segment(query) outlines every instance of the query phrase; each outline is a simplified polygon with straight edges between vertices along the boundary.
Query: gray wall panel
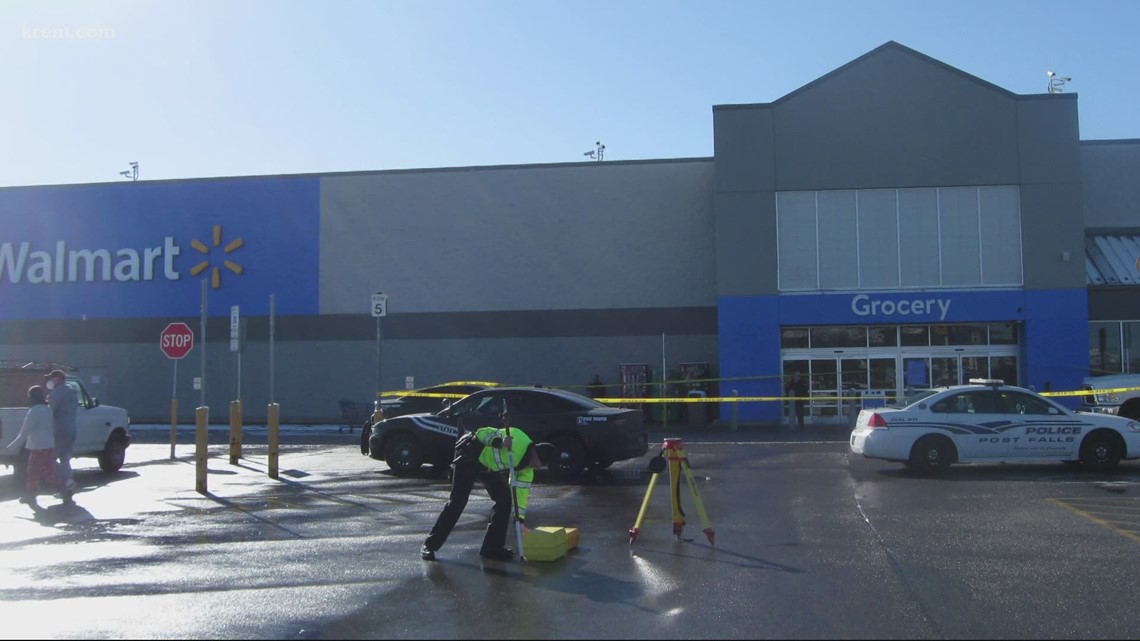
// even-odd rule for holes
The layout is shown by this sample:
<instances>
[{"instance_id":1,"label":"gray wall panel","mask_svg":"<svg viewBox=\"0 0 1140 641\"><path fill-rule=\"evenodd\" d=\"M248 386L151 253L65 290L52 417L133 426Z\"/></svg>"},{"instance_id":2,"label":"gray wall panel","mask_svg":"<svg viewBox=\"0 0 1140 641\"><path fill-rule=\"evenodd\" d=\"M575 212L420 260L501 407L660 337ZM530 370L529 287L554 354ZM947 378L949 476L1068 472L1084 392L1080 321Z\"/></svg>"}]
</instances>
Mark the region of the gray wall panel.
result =
<instances>
[{"instance_id":1,"label":"gray wall panel","mask_svg":"<svg viewBox=\"0 0 1140 641\"><path fill-rule=\"evenodd\" d=\"M941 275L937 194L933 189L910 189L898 191L899 206L900 259L901 281L902 287L936 287L940 285Z\"/></svg>"},{"instance_id":2,"label":"gray wall panel","mask_svg":"<svg viewBox=\"0 0 1140 641\"><path fill-rule=\"evenodd\" d=\"M813 290L819 287L819 267L817 221L817 196L815 192L790 192L777 194L779 245L779 287L783 290Z\"/></svg>"},{"instance_id":3,"label":"gray wall panel","mask_svg":"<svg viewBox=\"0 0 1140 641\"><path fill-rule=\"evenodd\" d=\"M1039 96L1023 97L1018 100L1018 121L1020 177L1022 183L1078 182L1080 178L1080 147L1078 126L1077 99L1076 94L1054 94Z\"/></svg>"},{"instance_id":4,"label":"gray wall panel","mask_svg":"<svg viewBox=\"0 0 1140 641\"><path fill-rule=\"evenodd\" d=\"M978 199L978 190L974 188L943 188L938 191L939 207L939 224L941 236L942 285L947 286L976 286L981 284L980 231Z\"/></svg>"},{"instance_id":5,"label":"gray wall panel","mask_svg":"<svg viewBox=\"0 0 1140 641\"><path fill-rule=\"evenodd\" d=\"M775 171L773 149L773 114L768 106L725 106L713 108L714 148L716 168L715 187L718 192L735 191L775 191Z\"/></svg>"},{"instance_id":6,"label":"gray wall panel","mask_svg":"<svg viewBox=\"0 0 1140 641\"><path fill-rule=\"evenodd\" d=\"M715 278L712 160L612 163L400 172L322 179L320 313L348 313L367 310L369 295L376 290L388 293L390 312L421 312L715 305Z\"/></svg>"},{"instance_id":7,"label":"gray wall panel","mask_svg":"<svg viewBox=\"0 0 1140 641\"><path fill-rule=\"evenodd\" d=\"M1016 99L1012 95L899 48L886 47L792 94L775 105L776 190L796 190L958 185L1009 184L1017 183L1018 160Z\"/></svg>"},{"instance_id":8,"label":"gray wall panel","mask_svg":"<svg viewBox=\"0 0 1140 641\"><path fill-rule=\"evenodd\" d=\"M1081 185L1077 183L1062 184L1026 184L1021 187L1023 254L1026 289L1062 289L1087 287L1084 264L1084 228L1082 218L1079 214L1081 199ZM1063 252L1068 252L1069 260L1063 260Z\"/></svg>"},{"instance_id":9,"label":"gray wall panel","mask_svg":"<svg viewBox=\"0 0 1140 641\"><path fill-rule=\"evenodd\" d=\"M1019 285L1023 283L1021 254L1021 236L1019 191L1015 186L983 187L978 190L979 196L981 233L982 275L984 283L994 285Z\"/></svg>"},{"instance_id":10,"label":"gray wall panel","mask_svg":"<svg viewBox=\"0 0 1140 641\"><path fill-rule=\"evenodd\" d=\"M819 193L817 199L818 208L817 213L819 246L819 287L824 290L843 289L853 289L858 287L858 256L856 198L854 191L830 191Z\"/></svg>"},{"instance_id":11,"label":"gray wall panel","mask_svg":"<svg viewBox=\"0 0 1140 641\"><path fill-rule=\"evenodd\" d=\"M715 252L717 275L716 292L718 296L746 296L771 294L776 292L777 267L775 194L771 192L718 192L716 196Z\"/></svg>"},{"instance_id":12,"label":"gray wall panel","mask_svg":"<svg viewBox=\"0 0 1140 641\"><path fill-rule=\"evenodd\" d=\"M863 191L858 193L858 217L859 221L858 240L860 265L859 266L859 286L863 288L897 288L900 284L897 197L895 189L881 191Z\"/></svg>"},{"instance_id":13,"label":"gray wall panel","mask_svg":"<svg viewBox=\"0 0 1140 641\"><path fill-rule=\"evenodd\" d=\"M1140 228L1140 139L1114 141L1084 141L1080 147L1083 189L1083 208L1086 227L1091 228Z\"/></svg>"}]
</instances>

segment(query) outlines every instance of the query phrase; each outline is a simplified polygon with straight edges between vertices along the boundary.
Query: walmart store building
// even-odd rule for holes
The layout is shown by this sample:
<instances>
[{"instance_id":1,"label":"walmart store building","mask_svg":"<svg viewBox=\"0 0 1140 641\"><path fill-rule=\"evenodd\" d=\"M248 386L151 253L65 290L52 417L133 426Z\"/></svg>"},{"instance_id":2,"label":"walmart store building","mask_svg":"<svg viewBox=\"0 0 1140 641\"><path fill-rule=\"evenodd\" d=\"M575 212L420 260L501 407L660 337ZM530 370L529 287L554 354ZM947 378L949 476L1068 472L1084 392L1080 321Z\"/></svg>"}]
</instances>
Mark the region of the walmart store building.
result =
<instances>
[{"instance_id":1,"label":"walmart store building","mask_svg":"<svg viewBox=\"0 0 1140 641\"><path fill-rule=\"evenodd\" d=\"M848 420L852 406L881 402L914 387L992 376L1041 390L1075 390L1090 370L1136 371L1129 352L1131 323L1140 317L1138 257L1140 140L1080 141L1076 94L1017 95L892 41L772 103L713 106L714 157L5 188L0 193L0 359L71 363L104 401L129 407L135 422L167 420L173 395L189 420L202 395L192 383L205 369L205 400L215 419L225 420L231 399L242 397L249 420L263 420L269 400L280 402L282 421L336 420L339 399L370 400L377 391L469 379L579 388L598 373L617 396L623 376L707 373L711 395L781 396L785 376L802 371L811 381L813 421ZM176 369L157 344L164 326L184 321L198 334L194 351ZM736 405L740 421L776 420L783 410L777 401ZM241 310L242 350L230 352L231 306ZM369 311L373 292L388 295L388 314L379 324ZM205 289L206 341L200 334Z\"/></svg>"}]
</instances>

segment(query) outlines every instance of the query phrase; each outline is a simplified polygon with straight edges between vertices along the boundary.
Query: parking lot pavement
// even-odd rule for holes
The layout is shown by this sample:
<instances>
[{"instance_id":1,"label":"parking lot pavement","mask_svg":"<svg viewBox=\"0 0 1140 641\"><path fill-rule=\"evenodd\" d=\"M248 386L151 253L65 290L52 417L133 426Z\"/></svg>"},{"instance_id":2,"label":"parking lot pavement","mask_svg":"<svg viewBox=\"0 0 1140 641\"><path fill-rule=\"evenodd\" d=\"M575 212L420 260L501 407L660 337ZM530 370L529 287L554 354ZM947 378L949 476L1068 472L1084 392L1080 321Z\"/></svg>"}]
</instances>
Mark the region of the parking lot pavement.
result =
<instances>
[{"instance_id":1,"label":"parking lot pavement","mask_svg":"<svg viewBox=\"0 0 1140 641\"><path fill-rule=\"evenodd\" d=\"M353 447L360 434L325 433L339 443L282 443L279 480L266 477L267 446L250 444L236 466L228 462L226 441L210 445L208 492L196 492L194 446L181 442L172 461L167 443L132 444L123 471L106 475L90 460L76 465L76 508L50 507L48 518L32 519L6 475L0 477L0 617L10 638L1139 638L1140 630L1128 586L1140 568L1140 543L1132 527L1140 484L1140 463L1130 462L1113 474L1080 473L1059 465L959 465L940 477L915 476L900 465L851 456L846 442L780 440L756 431L751 442L707 430L696 435L665 428L653 436L683 438L716 541L706 541L687 486L678 486L688 519L684 541L673 536L667 479L649 499L646 459L619 462L609 470L572 482L537 476L530 512L536 524L573 526L581 531L580 547L555 563L481 562L477 554L491 501L479 489L435 563L422 562L417 551L450 491L446 478L427 470L401 478ZM644 499L649 509L635 545L627 537Z\"/></svg>"}]
</instances>

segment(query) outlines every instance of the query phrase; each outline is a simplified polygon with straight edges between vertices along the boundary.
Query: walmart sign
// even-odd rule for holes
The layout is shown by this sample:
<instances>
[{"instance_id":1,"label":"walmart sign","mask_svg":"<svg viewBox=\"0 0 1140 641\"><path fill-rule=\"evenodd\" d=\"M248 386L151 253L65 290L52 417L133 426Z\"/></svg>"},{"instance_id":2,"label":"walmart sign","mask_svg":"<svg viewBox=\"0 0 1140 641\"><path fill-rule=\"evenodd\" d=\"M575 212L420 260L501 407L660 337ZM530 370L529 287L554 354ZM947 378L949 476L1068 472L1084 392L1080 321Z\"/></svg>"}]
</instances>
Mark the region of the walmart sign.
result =
<instances>
[{"instance_id":1,"label":"walmart sign","mask_svg":"<svg viewBox=\"0 0 1140 641\"><path fill-rule=\"evenodd\" d=\"M206 281L208 308L223 310L238 304L250 314L268 313L268 296L273 293L278 314L315 314L318 310L319 181L314 178L280 178L42 187L0 189L0 320L17 319L195 316L200 313L202 281Z\"/></svg>"}]
</instances>

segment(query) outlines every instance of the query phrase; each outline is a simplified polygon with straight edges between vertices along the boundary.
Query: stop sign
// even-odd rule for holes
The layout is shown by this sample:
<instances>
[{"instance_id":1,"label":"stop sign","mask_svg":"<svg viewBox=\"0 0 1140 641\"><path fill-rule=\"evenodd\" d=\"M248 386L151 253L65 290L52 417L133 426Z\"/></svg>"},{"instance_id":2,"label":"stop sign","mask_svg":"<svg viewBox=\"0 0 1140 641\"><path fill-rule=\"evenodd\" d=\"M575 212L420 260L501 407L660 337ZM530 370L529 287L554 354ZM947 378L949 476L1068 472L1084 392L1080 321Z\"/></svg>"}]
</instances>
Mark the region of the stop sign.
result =
<instances>
[{"instance_id":1,"label":"stop sign","mask_svg":"<svg viewBox=\"0 0 1140 641\"><path fill-rule=\"evenodd\" d=\"M194 339L193 331L183 322L169 323L160 335L160 347L165 355L171 359L182 359L192 350Z\"/></svg>"}]
</instances>

